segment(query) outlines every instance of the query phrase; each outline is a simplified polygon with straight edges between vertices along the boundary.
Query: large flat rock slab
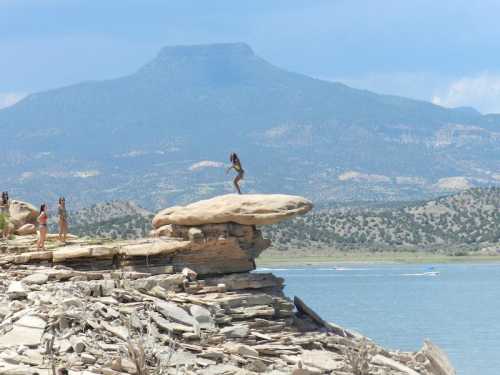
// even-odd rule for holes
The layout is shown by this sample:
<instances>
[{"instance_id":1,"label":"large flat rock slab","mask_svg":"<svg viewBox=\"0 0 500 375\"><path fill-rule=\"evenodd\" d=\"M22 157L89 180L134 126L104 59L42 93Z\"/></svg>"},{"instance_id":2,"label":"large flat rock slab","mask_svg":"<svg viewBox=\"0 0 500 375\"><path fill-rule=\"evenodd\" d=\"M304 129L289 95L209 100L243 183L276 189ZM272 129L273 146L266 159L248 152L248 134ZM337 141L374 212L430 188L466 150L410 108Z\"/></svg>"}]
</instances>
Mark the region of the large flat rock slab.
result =
<instances>
[{"instance_id":1,"label":"large flat rock slab","mask_svg":"<svg viewBox=\"0 0 500 375\"><path fill-rule=\"evenodd\" d=\"M313 205L309 200L299 196L271 194L265 195L255 194L243 195L229 194L206 200L199 201L185 206L177 206L165 209L159 212L153 219L153 226L156 228L170 224L189 226L203 225L205 224L236 223L244 225L261 225L274 224L293 217L306 213L312 209Z\"/></svg>"},{"instance_id":2,"label":"large flat rock slab","mask_svg":"<svg viewBox=\"0 0 500 375\"><path fill-rule=\"evenodd\" d=\"M42 319L33 315L26 315L13 324L13 329L0 337L0 347L8 347L21 345L28 346L35 346L39 345L46 325L46 322Z\"/></svg>"}]
</instances>

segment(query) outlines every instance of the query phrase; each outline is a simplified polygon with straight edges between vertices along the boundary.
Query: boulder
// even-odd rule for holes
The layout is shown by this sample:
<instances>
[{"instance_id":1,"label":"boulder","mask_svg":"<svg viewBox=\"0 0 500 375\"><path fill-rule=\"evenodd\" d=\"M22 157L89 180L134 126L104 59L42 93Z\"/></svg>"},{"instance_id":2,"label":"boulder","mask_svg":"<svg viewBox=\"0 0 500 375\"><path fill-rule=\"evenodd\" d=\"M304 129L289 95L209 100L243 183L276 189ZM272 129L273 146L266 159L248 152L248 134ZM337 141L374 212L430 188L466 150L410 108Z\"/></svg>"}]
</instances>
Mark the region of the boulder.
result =
<instances>
[{"instance_id":1,"label":"boulder","mask_svg":"<svg viewBox=\"0 0 500 375\"><path fill-rule=\"evenodd\" d=\"M15 229L15 234L22 236L29 235L33 235L37 233L36 227L34 224L28 223L23 225L16 230Z\"/></svg>"},{"instance_id":2,"label":"boulder","mask_svg":"<svg viewBox=\"0 0 500 375\"><path fill-rule=\"evenodd\" d=\"M37 284L39 285L44 284L48 281L49 277L47 273L34 273L32 274L27 276L21 281L27 284Z\"/></svg>"},{"instance_id":3,"label":"boulder","mask_svg":"<svg viewBox=\"0 0 500 375\"><path fill-rule=\"evenodd\" d=\"M0 347L9 347L21 345L30 347L39 345L46 325L46 322L42 319L33 315L26 315L13 324L13 329L2 336L0 336Z\"/></svg>"},{"instance_id":4,"label":"boulder","mask_svg":"<svg viewBox=\"0 0 500 375\"><path fill-rule=\"evenodd\" d=\"M213 320L211 316L211 314L209 310L201 306L197 305L192 305L190 308L190 312L195 319L196 319L199 324L200 328L205 329L209 329L213 327L214 325Z\"/></svg>"},{"instance_id":5,"label":"boulder","mask_svg":"<svg viewBox=\"0 0 500 375\"><path fill-rule=\"evenodd\" d=\"M256 194L244 195L229 194L206 200L199 201L185 206L177 206L165 209L159 212L153 219L153 227L158 228L170 224L174 224L188 226L194 226L208 224L228 223L232 222L244 225L261 225L274 224L284 220L292 218L298 215L304 214L311 210L313 206L309 200L298 196L270 194L271 195L260 195Z\"/></svg>"},{"instance_id":6,"label":"boulder","mask_svg":"<svg viewBox=\"0 0 500 375\"><path fill-rule=\"evenodd\" d=\"M17 281L11 281L9 285L6 293L9 298L9 299L13 300L20 299L25 299L27 295L28 291L28 290L23 282Z\"/></svg>"},{"instance_id":7,"label":"boulder","mask_svg":"<svg viewBox=\"0 0 500 375\"><path fill-rule=\"evenodd\" d=\"M32 205L28 203L16 200L12 200L10 203L9 208L10 222L13 223L16 229L30 223L33 224L35 223L39 213L37 209Z\"/></svg>"},{"instance_id":8,"label":"boulder","mask_svg":"<svg viewBox=\"0 0 500 375\"><path fill-rule=\"evenodd\" d=\"M182 308L176 304L171 302L157 302L156 307L157 311L161 313L165 317L179 323L184 324L188 326L194 326L198 324L197 320Z\"/></svg>"},{"instance_id":9,"label":"boulder","mask_svg":"<svg viewBox=\"0 0 500 375\"><path fill-rule=\"evenodd\" d=\"M249 333L249 329L248 325L242 324L239 325L229 326L221 329L220 332L222 334L229 338L242 338L247 337Z\"/></svg>"}]
</instances>

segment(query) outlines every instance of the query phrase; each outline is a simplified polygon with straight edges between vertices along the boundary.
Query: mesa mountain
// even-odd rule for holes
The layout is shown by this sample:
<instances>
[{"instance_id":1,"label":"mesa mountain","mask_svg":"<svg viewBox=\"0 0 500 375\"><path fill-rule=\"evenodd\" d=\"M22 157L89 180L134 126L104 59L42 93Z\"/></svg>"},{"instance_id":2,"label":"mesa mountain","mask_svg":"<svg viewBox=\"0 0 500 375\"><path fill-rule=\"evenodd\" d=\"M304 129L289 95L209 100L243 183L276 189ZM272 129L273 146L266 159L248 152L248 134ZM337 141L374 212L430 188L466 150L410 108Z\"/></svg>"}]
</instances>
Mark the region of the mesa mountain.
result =
<instances>
[{"instance_id":1,"label":"mesa mountain","mask_svg":"<svg viewBox=\"0 0 500 375\"><path fill-rule=\"evenodd\" d=\"M246 171L245 192L274 192L302 194L316 201L360 199L417 199L455 189L500 183L500 115L483 115L469 108L447 109L430 103L354 89L339 83L327 82L283 70L255 55L249 46L239 43L167 47L161 50L156 58L131 75L111 80L87 82L30 95L15 105L0 111L0 172L1 190L10 190L14 195L33 202L44 201L64 195L77 206L116 199L134 200L150 210L231 191L230 177L225 176L223 168L231 151L238 152Z\"/></svg>"}]
</instances>

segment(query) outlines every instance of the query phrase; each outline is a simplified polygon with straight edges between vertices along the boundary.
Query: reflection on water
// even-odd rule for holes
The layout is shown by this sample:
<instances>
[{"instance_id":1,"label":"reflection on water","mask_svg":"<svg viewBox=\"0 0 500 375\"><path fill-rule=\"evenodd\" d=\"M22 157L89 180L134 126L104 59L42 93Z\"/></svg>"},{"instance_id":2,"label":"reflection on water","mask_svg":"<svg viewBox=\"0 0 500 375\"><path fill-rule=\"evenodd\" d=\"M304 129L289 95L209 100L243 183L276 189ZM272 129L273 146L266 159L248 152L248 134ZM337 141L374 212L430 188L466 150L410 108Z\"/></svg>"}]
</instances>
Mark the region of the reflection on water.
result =
<instances>
[{"instance_id":1,"label":"reflection on water","mask_svg":"<svg viewBox=\"0 0 500 375\"><path fill-rule=\"evenodd\" d=\"M291 297L298 295L324 318L337 324L359 331L386 347L411 351L418 350L426 337L445 349L460 375L498 375L500 367L500 327L498 315L500 311L500 263L488 264L460 264L431 266L394 264L386 265L344 265L337 267L259 268L263 272L271 272L286 279L285 293Z\"/></svg>"}]
</instances>

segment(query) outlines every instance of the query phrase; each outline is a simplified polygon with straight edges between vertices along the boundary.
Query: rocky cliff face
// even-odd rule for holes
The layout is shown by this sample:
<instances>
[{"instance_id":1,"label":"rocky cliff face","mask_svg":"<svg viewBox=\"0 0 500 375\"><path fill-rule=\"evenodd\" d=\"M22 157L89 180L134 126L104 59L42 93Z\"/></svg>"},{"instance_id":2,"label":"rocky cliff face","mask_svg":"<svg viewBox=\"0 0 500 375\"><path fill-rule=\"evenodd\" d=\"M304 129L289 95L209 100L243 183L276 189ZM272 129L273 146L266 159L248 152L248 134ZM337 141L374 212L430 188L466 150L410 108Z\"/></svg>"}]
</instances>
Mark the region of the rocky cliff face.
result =
<instances>
[{"instance_id":1,"label":"rocky cliff face","mask_svg":"<svg viewBox=\"0 0 500 375\"><path fill-rule=\"evenodd\" d=\"M174 207L160 211L153 220L153 238L128 241L104 242L79 241L69 246L57 247L49 247L43 252L33 252L28 245L15 253L9 253L0 258L0 264L48 263L62 265L81 270L107 270L118 269L156 274L164 273L168 269L179 271L188 267L203 275L250 271L255 269L254 259L270 245L270 241L263 238L256 225L276 223L307 212L312 208L312 203L301 197L282 195L227 195L181 207Z\"/></svg>"},{"instance_id":2,"label":"rocky cliff face","mask_svg":"<svg viewBox=\"0 0 500 375\"><path fill-rule=\"evenodd\" d=\"M361 374L454 375L454 371L445 355L430 342L416 353L389 352L363 336L325 321L297 297L292 301L283 294L283 280L271 274L247 272L253 269L253 259L269 244L251 222L237 224L237 213L256 223L288 217L308 211L313 205L299 197L248 196L240 199L240 210L233 211L232 221L200 223L200 217L207 218L221 208L219 203L233 198L228 196L198 204L205 207L205 211L180 224L167 216L174 212L185 219L185 212L194 213L191 206L160 213L161 220L156 220L155 238L132 242L99 243L73 238L68 246L54 243L50 236L46 252L33 252L34 236L25 236L0 243L0 374L101 374L112 375L135 374L290 374ZM258 204L267 201L273 202L272 209Z\"/></svg>"}]
</instances>

